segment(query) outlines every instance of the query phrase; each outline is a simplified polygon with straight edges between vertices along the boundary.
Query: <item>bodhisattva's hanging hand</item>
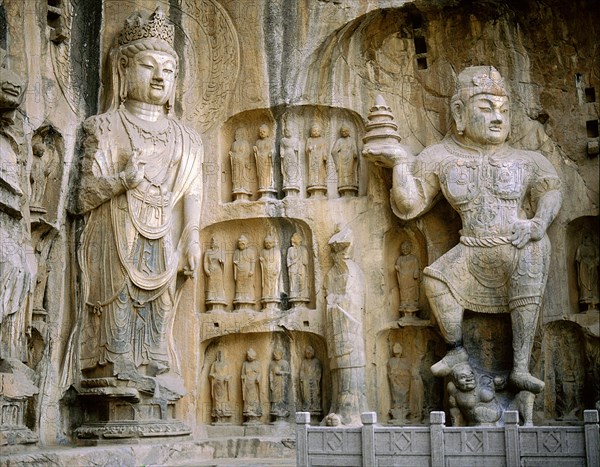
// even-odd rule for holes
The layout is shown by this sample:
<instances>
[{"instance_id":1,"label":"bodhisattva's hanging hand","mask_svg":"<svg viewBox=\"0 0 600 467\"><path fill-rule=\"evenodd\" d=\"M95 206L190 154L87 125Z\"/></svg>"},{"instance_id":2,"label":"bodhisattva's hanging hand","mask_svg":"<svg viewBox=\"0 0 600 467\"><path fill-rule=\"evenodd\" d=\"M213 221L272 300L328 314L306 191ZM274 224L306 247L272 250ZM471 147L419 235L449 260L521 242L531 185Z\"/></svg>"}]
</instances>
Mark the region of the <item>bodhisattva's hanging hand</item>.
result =
<instances>
[{"instance_id":1,"label":"bodhisattva's hanging hand","mask_svg":"<svg viewBox=\"0 0 600 467\"><path fill-rule=\"evenodd\" d=\"M192 278L195 278L197 269L200 262L201 255L200 248L198 241L192 241L187 250L187 264L184 268L184 274Z\"/></svg>"}]
</instances>

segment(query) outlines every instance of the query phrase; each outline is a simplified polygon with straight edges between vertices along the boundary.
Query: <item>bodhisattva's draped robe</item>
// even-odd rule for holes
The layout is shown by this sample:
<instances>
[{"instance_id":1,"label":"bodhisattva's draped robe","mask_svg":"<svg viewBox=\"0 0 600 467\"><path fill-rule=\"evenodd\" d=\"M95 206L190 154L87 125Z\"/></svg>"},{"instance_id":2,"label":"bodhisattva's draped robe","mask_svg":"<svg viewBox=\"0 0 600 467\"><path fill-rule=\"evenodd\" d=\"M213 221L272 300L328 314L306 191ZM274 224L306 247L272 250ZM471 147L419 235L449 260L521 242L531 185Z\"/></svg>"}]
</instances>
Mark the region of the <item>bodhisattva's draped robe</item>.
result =
<instances>
[{"instance_id":1,"label":"bodhisattva's draped robe","mask_svg":"<svg viewBox=\"0 0 600 467\"><path fill-rule=\"evenodd\" d=\"M173 307L175 280L180 256L188 253L174 244L173 236L177 204L190 196L200 206L202 146L198 134L168 116L156 123L143 121L123 109L88 118L84 125L86 135L79 198L79 209L88 215L79 252L79 259L83 274L83 293L87 311L81 334L81 365L83 370L110 362L133 362L135 368L153 361L168 364L165 331L166 322ZM145 178L135 189L119 190L117 182L134 150L138 152L138 160L145 162ZM179 244L187 246L192 235L197 235L199 214L193 219L183 219Z\"/></svg>"}]
</instances>

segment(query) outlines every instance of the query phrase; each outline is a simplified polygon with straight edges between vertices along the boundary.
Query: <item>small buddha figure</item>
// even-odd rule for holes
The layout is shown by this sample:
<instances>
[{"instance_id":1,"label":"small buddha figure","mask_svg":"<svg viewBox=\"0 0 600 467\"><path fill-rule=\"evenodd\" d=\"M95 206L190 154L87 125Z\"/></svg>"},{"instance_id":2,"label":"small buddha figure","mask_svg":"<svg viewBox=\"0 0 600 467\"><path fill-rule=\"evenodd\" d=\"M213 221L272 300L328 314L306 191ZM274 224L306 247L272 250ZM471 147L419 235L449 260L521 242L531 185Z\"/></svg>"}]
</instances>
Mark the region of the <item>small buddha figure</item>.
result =
<instances>
[{"instance_id":1,"label":"small buddha figure","mask_svg":"<svg viewBox=\"0 0 600 467\"><path fill-rule=\"evenodd\" d=\"M224 267L225 257L224 253L217 243L215 237L211 237L209 248L205 251L204 256L203 267L206 278L205 289L205 302L207 307L207 311L223 310L227 303L225 299L224 282Z\"/></svg>"},{"instance_id":2,"label":"small buddha figure","mask_svg":"<svg viewBox=\"0 0 600 467\"><path fill-rule=\"evenodd\" d=\"M393 355L388 361L387 366L387 370L392 402L390 412L392 419L389 423L401 425L406 424L408 409L408 396L411 384L411 367L409 359L402 355L403 348L399 343L395 343L392 348Z\"/></svg>"},{"instance_id":3,"label":"small buddha figure","mask_svg":"<svg viewBox=\"0 0 600 467\"><path fill-rule=\"evenodd\" d=\"M328 158L327 149L327 143L325 139L322 135L321 125L317 123L313 123L310 130L310 135L306 142L306 151L308 162L308 176L307 189L309 197L324 197L327 192L327 162Z\"/></svg>"},{"instance_id":4,"label":"small buddha figure","mask_svg":"<svg viewBox=\"0 0 600 467\"><path fill-rule=\"evenodd\" d=\"M294 308L305 303L309 302L308 271L308 251L302 243L302 236L297 232L292 235L291 244L287 251L287 264L290 287L289 296L289 301Z\"/></svg>"},{"instance_id":5,"label":"small buddha figure","mask_svg":"<svg viewBox=\"0 0 600 467\"><path fill-rule=\"evenodd\" d=\"M231 405L230 382L232 378L231 371L225 358L222 350L218 350L216 359L212 364L210 369L209 378L211 389L212 407L211 414L214 420L214 425L219 425L228 424L228 420L232 415Z\"/></svg>"},{"instance_id":6,"label":"small buddha figure","mask_svg":"<svg viewBox=\"0 0 600 467\"><path fill-rule=\"evenodd\" d=\"M232 177L232 192L234 201L249 201L252 194L250 183L251 179L252 148L246 138L246 131L242 128L238 128L235 132L235 139L230 149L229 154L231 163Z\"/></svg>"},{"instance_id":7,"label":"small buddha figure","mask_svg":"<svg viewBox=\"0 0 600 467\"><path fill-rule=\"evenodd\" d=\"M273 151L274 143L273 139L270 135L270 130L268 124L264 124L259 127L258 137L253 148L256 163L258 182L258 191L261 195L261 199L275 198L276 191L274 186L273 169Z\"/></svg>"},{"instance_id":8,"label":"small buddha figure","mask_svg":"<svg viewBox=\"0 0 600 467\"><path fill-rule=\"evenodd\" d=\"M299 157L299 140L294 134L290 124L286 123L283 132L283 136L280 143L280 153L283 182L283 190L287 197L296 197L300 191L301 173Z\"/></svg>"},{"instance_id":9,"label":"small buddha figure","mask_svg":"<svg viewBox=\"0 0 600 467\"><path fill-rule=\"evenodd\" d=\"M235 293L233 303L237 309L250 307L256 303L255 294L254 275L256 264L256 260L254 251L248 247L248 240L246 236L242 235L238 238L237 247L233 255L233 264L235 287Z\"/></svg>"},{"instance_id":10,"label":"small buddha figure","mask_svg":"<svg viewBox=\"0 0 600 467\"><path fill-rule=\"evenodd\" d=\"M301 406L303 411L309 412L313 415L319 415L322 413L321 396L321 389L322 367L321 362L316 358L314 348L310 345L305 348L304 358L301 363L299 375Z\"/></svg>"},{"instance_id":11,"label":"small buddha figure","mask_svg":"<svg viewBox=\"0 0 600 467\"><path fill-rule=\"evenodd\" d=\"M283 352L278 349L273 352L273 358L269 367L269 392L271 408L270 413L275 422L283 422L289 415L289 402L290 380L291 372L289 363L283 357Z\"/></svg>"},{"instance_id":12,"label":"small buddha figure","mask_svg":"<svg viewBox=\"0 0 600 467\"><path fill-rule=\"evenodd\" d=\"M400 311L404 313L404 319L408 321L418 319L416 313L419 309L419 291L421 276L421 270L418 258L412 252L412 244L409 240L401 243L401 254L398 258L395 265L400 294Z\"/></svg>"},{"instance_id":13,"label":"small buddha figure","mask_svg":"<svg viewBox=\"0 0 600 467\"><path fill-rule=\"evenodd\" d=\"M44 197L49 174L50 176L51 169L46 153L48 152L48 148L41 140L33 145L32 151L34 156L32 162L30 176L31 192L30 209L33 211L42 213L47 210L43 207L44 201Z\"/></svg>"},{"instance_id":14,"label":"small buddha figure","mask_svg":"<svg viewBox=\"0 0 600 467\"><path fill-rule=\"evenodd\" d=\"M354 138L351 137L350 129L348 125L344 124L340 129L340 136L336 141L332 150L332 156L337 168L338 176L338 191L341 197L350 197L355 196L358 192L358 150Z\"/></svg>"},{"instance_id":15,"label":"small buddha figure","mask_svg":"<svg viewBox=\"0 0 600 467\"><path fill-rule=\"evenodd\" d=\"M582 242L577 249L576 254L577 275L579 290L579 303L583 305L589 311L596 310L599 300L599 282L598 269L600 262L600 251L591 234L586 233L583 238Z\"/></svg>"},{"instance_id":16,"label":"small buddha figure","mask_svg":"<svg viewBox=\"0 0 600 467\"><path fill-rule=\"evenodd\" d=\"M243 403L243 414L246 419L245 425L255 425L260 423L260 417L262 416L261 395L261 380L262 376L261 372L260 363L256 360L257 354L251 347L247 352L245 361L242 366L241 375Z\"/></svg>"},{"instance_id":17,"label":"small buddha figure","mask_svg":"<svg viewBox=\"0 0 600 467\"><path fill-rule=\"evenodd\" d=\"M273 235L269 234L264 240L264 247L260 253L259 260L261 267L262 291L262 296L261 300L266 311L278 310L278 306L281 301L280 297L281 275L281 251L276 245L276 241Z\"/></svg>"}]
</instances>

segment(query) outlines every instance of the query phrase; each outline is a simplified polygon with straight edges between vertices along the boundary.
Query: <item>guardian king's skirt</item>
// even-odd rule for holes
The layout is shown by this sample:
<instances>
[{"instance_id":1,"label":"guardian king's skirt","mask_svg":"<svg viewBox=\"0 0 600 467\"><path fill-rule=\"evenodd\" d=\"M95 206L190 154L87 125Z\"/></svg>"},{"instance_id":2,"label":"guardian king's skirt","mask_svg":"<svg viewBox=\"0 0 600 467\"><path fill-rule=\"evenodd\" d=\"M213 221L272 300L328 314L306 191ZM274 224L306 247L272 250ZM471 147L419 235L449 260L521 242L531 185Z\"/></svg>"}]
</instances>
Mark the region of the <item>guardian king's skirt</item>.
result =
<instances>
[{"instance_id":1,"label":"guardian king's skirt","mask_svg":"<svg viewBox=\"0 0 600 467\"><path fill-rule=\"evenodd\" d=\"M490 238L461 237L461 242L424 270L425 275L444 282L460 305L469 310L486 313L503 313L520 306L531 304L540 304L547 278L550 256L550 243L546 234L541 240L528 242L521 250L510 243L508 237Z\"/></svg>"}]
</instances>

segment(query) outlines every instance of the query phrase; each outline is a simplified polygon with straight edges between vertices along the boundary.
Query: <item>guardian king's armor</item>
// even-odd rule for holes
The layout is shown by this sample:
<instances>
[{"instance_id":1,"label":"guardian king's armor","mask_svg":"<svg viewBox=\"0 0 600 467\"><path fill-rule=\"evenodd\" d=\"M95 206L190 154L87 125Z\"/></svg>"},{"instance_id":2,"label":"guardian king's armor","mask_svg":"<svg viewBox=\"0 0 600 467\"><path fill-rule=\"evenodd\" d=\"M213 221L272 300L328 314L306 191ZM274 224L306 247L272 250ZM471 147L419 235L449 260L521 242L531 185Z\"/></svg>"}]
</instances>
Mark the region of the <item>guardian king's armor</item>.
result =
<instances>
[{"instance_id":1,"label":"guardian king's armor","mask_svg":"<svg viewBox=\"0 0 600 467\"><path fill-rule=\"evenodd\" d=\"M529 242L521 249L515 248L511 241L512 229L515 222L523 218L522 207L525 197L529 195L533 204L545 190L558 188L560 182L552 165L537 153L518 150L507 146L501 151L489 155L479 148L469 147L461 144L451 137L441 143L426 149L419 156L416 169L421 172L422 180L437 185L454 209L458 211L463 222L459 244L424 270L424 274L439 279L448 285L454 296L464 308L481 312L509 312L509 302L514 306L540 303L547 276L550 251L550 244L546 234L538 242Z\"/></svg>"}]
</instances>

